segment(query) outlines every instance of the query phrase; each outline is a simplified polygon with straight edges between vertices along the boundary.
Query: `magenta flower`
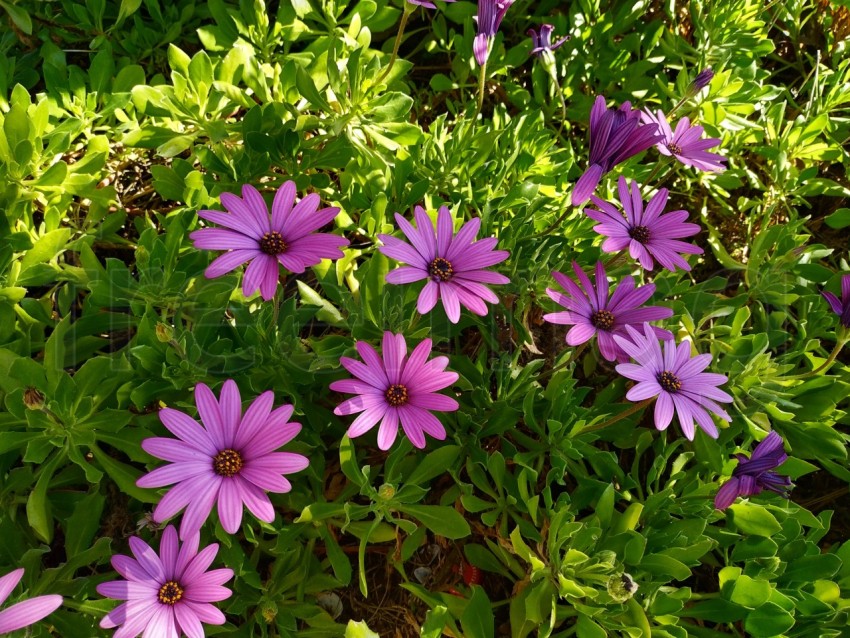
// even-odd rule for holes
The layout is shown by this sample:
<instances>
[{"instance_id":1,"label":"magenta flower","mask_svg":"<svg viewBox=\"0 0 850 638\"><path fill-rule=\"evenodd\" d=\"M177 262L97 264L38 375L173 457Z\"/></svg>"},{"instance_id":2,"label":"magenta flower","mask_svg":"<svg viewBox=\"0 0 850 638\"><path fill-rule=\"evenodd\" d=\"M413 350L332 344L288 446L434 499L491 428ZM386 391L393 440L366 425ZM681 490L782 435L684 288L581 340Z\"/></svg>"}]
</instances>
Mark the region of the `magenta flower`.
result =
<instances>
[{"instance_id":1,"label":"magenta flower","mask_svg":"<svg viewBox=\"0 0 850 638\"><path fill-rule=\"evenodd\" d=\"M425 433L439 440L444 440L446 436L445 428L429 410L456 411L459 406L456 400L436 392L456 383L458 373L445 370L449 358L440 356L428 361L433 343L428 338L417 345L408 357L404 335L384 332L382 358L367 342L357 341L356 348L364 362L342 356L340 363L357 379L346 379L333 382L329 387L335 391L359 395L341 403L333 412L338 415L361 413L350 425L347 434L352 438L362 435L380 422L377 444L381 450L388 450L395 440L400 422L405 433L415 447L422 449L425 445Z\"/></svg>"},{"instance_id":2,"label":"magenta flower","mask_svg":"<svg viewBox=\"0 0 850 638\"><path fill-rule=\"evenodd\" d=\"M707 152L707 149L718 146L721 140L717 138L709 138L703 139L704 130L702 126L695 125L691 126L689 118L684 117L679 120L674 133L662 110L658 110L655 115L648 110L640 115L644 123L657 125L663 137L656 145L659 152L664 155L673 157L686 166L691 166L699 170L721 172L727 168L722 164L727 160L722 155Z\"/></svg>"},{"instance_id":3,"label":"magenta flower","mask_svg":"<svg viewBox=\"0 0 850 638\"><path fill-rule=\"evenodd\" d=\"M842 326L846 328L850 328L850 274L844 274L841 280L841 292L842 296L841 300L834 294L825 290L821 294L828 302L831 308L839 317L839 321Z\"/></svg>"},{"instance_id":4,"label":"magenta flower","mask_svg":"<svg viewBox=\"0 0 850 638\"><path fill-rule=\"evenodd\" d=\"M656 259L664 268L674 272L676 267L688 271L692 268L679 253L690 254L703 254L703 249L678 239L696 234L701 229L697 224L687 223L688 211L680 210L663 213L668 197L667 189L661 189L651 198L644 211L644 205L637 182L633 181L630 190L623 176L618 179L618 189L621 203L625 212L625 218L615 206L594 196L592 200L599 210L588 208L584 212L592 219L601 223L593 228L598 233L607 237L601 248L607 252L617 252L628 247L631 256L639 261L643 268L652 270Z\"/></svg>"},{"instance_id":5,"label":"magenta flower","mask_svg":"<svg viewBox=\"0 0 850 638\"><path fill-rule=\"evenodd\" d=\"M143 450L170 463L148 473L136 482L140 487L155 488L176 484L163 497L153 512L154 521L161 522L172 517L185 507L180 529L180 536L183 541L199 531L217 501L220 521L226 532L233 534L241 527L243 504L259 520L269 522L274 520L275 512L266 492L289 492L292 484L282 475L300 471L308 467L308 459L300 454L275 451L300 433L301 424L288 422L294 410L293 405L285 405L272 411L273 394L270 390L257 397L243 415L240 395L236 382L229 380L224 383L219 402L208 386L199 382L195 388L195 400L203 426L183 412L166 407L159 412L160 420L179 440L167 438L147 438L142 443Z\"/></svg>"},{"instance_id":6,"label":"magenta flower","mask_svg":"<svg viewBox=\"0 0 850 638\"><path fill-rule=\"evenodd\" d=\"M491 42L496 35L506 12L516 0L478 0L478 13L476 17L477 27L477 34L474 40L473 47L474 56L479 66L484 66L489 56Z\"/></svg>"},{"instance_id":7,"label":"magenta flower","mask_svg":"<svg viewBox=\"0 0 850 638\"><path fill-rule=\"evenodd\" d=\"M731 402L733 397L716 387L728 381L725 375L701 372L710 364L712 357L709 353L690 358L690 342L685 341L676 346L673 341L664 341L663 353L657 337L649 324L644 324L643 334L630 326L626 326L629 339L615 334L615 341L637 364L625 363L615 366L620 375L639 382L628 391L626 399L636 402L658 396L655 406L655 427L664 431L669 425L675 411L684 434L691 441L695 437L694 421L712 438L717 438L718 431L709 414L713 412L726 421L731 421L730 415L716 402Z\"/></svg>"},{"instance_id":8,"label":"magenta flower","mask_svg":"<svg viewBox=\"0 0 850 638\"><path fill-rule=\"evenodd\" d=\"M439 209L436 230L425 210L417 205L414 213L417 225L416 229L399 214L394 215L397 222L410 244L389 235L377 235L384 245L378 249L389 257L410 265L398 268L387 274L386 281L392 284L412 283L424 279L428 280L418 298L417 309L420 314L428 313L440 299L451 323L459 322L461 304L479 317L488 314L485 302L498 303L498 298L485 284L506 284L510 281L506 276L483 269L506 260L510 252L495 249L497 238L485 238L474 242L480 227L480 218L474 218L462 226L455 236L453 232L453 222L448 208L444 206Z\"/></svg>"},{"instance_id":9,"label":"magenta flower","mask_svg":"<svg viewBox=\"0 0 850 638\"><path fill-rule=\"evenodd\" d=\"M230 213L202 209L197 216L225 228L205 228L189 233L195 248L228 251L215 259L205 271L205 277L212 278L222 276L246 262L250 262L245 270L242 287L244 296L248 296L259 290L265 300L272 300L278 284L280 264L292 272L300 273L310 266L316 265L324 258L330 259L344 257L340 248L349 244L348 239L332 234L313 232L332 221L340 210L335 207L319 209L320 197L312 192L295 205L295 183L287 180L274 196L271 217L263 197L252 185L243 185L242 198L230 193L221 193L221 201Z\"/></svg>"},{"instance_id":10,"label":"magenta flower","mask_svg":"<svg viewBox=\"0 0 850 638\"><path fill-rule=\"evenodd\" d=\"M607 109L604 96L598 96L590 112L589 140L590 148L589 166L578 180L571 195L572 206L580 206L588 200L597 187L603 175L610 171L613 167L656 144L662 139L657 124L641 124L641 114L639 110L631 108L630 102L625 102L618 108Z\"/></svg>"},{"instance_id":11,"label":"magenta flower","mask_svg":"<svg viewBox=\"0 0 850 638\"><path fill-rule=\"evenodd\" d=\"M788 490L792 484L790 478L771 471L787 460L787 455L784 451L782 439L775 431L771 431L756 447L750 458L742 454L735 454L739 464L734 468L732 477L719 489L715 499L715 509L726 509L733 503L738 496L752 496L760 493L765 489L773 491L788 499Z\"/></svg>"},{"instance_id":12,"label":"magenta flower","mask_svg":"<svg viewBox=\"0 0 850 638\"><path fill-rule=\"evenodd\" d=\"M650 284L635 288L634 278L625 276L610 297L607 277L602 262L597 262L595 275L596 288L574 260L573 267L579 283L556 271L551 274L567 293L563 294L548 287L546 292L552 300L564 307L567 311L545 314L543 319L551 323L573 326L566 335L566 343L571 346L577 346L597 336L600 351L606 360L627 362L630 358L617 344L612 337L616 334L625 335L625 326L668 318L673 314L672 309L657 306L639 307L654 294L655 284ZM656 335L663 339L674 339L671 332L658 328L653 328Z\"/></svg>"},{"instance_id":13,"label":"magenta flower","mask_svg":"<svg viewBox=\"0 0 850 638\"><path fill-rule=\"evenodd\" d=\"M55 611L62 604L63 598L58 595L46 595L32 598L28 600L15 604L0 612L0 635L5 635L39 621ZM0 604L3 604L20 581L25 571L22 567L0 577Z\"/></svg>"},{"instance_id":14,"label":"magenta flower","mask_svg":"<svg viewBox=\"0 0 850 638\"><path fill-rule=\"evenodd\" d=\"M162 535L159 554L138 537L130 537L129 542L133 557L117 554L110 560L115 570L126 579L100 583L96 590L105 597L126 601L107 614L100 623L101 628L122 627L114 633L115 638L133 638L143 633L146 638L177 638L184 634L190 638L204 638L202 623L221 625L226 622L225 615L212 603L228 599L233 592L222 585L234 576L232 569L224 568L207 571L218 553L218 544L209 545L199 552L200 534L192 534L181 546L173 526L169 525Z\"/></svg>"},{"instance_id":15,"label":"magenta flower","mask_svg":"<svg viewBox=\"0 0 850 638\"><path fill-rule=\"evenodd\" d=\"M540 57L552 52L560 47L570 39L569 35L561 38L553 44L551 40L552 33L555 27L551 24L541 24L540 29L539 36L536 30L532 28L528 29L526 33L532 38L533 46L532 53Z\"/></svg>"}]
</instances>

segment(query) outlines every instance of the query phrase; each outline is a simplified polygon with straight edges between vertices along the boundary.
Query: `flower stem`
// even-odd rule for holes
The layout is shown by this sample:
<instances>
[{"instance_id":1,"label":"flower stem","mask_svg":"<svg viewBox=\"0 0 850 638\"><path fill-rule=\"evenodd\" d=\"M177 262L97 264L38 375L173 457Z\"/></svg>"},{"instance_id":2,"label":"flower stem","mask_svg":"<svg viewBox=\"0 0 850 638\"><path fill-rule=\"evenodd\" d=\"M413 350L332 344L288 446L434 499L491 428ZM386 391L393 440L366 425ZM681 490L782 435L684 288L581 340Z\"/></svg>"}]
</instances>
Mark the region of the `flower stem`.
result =
<instances>
[{"instance_id":1,"label":"flower stem","mask_svg":"<svg viewBox=\"0 0 850 638\"><path fill-rule=\"evenodd\" d=\"M279 313L285 288L285 280L276 288L273 300L273 319L272 324L275 331L277 331L278 327Z\"/></svg>"},{"instance_id":2,"label":"flower stem","mask_svg":"<svg viewBox=\"0 0 850 638\"><path fill-rule=\"evenodd\" d=\"M804 379L812 377L828 369L834 362L843 347L850 339L846 338L841 338L836 343L835 347L824 362L817 368L807 373L785 377L785 379Z\"/></svg>"},{"instance_id":3,"label":"flower stem","mask_svg":"<svg viewBox=\"0 0 850 638\"><path fill-rule=\"evenodd\" d=\"M415 10L415 6L408 2L405 2L402 17L399 26L398 32L395 39L393 49L390 60L386 68L375 84L381 84L384 79L388 76L392 69L398 56L398 53L404 31L410 15Z\"/></svg>"},{"instance_id":4,"label":"flower stem","mask_svg":"<svg viewBox=\"0 0 850 638\"><path fill-rule=\"evenodd\" d=\"M482 111L484 96L486 79L487 63L486 59L480 68L478 87L478 97L476 110L472 118L473 125Z\"/></svg>"},{"instance_id":5,"label":"flower stem","mask_svg":"<svg viewBox=\"0 0 850 638\"><path fill-rule=\"evenodd\" d=\"M603 429L631 415L648 406L656 397L650 397L650 398L635 404L623 412L601 423L583 429L577 434L583 434Z\"/></svg>"}]
</instances>

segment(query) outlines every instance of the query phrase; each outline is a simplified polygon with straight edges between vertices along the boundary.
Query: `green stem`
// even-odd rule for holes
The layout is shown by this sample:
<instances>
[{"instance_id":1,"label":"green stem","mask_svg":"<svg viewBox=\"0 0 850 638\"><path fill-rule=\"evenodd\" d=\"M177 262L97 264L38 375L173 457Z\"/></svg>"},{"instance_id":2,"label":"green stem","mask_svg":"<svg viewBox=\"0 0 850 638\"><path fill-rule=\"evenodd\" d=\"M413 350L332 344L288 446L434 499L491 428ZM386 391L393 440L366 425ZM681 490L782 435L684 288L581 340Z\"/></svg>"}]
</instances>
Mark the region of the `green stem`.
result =
<instances>
[{"instance_id":1,"label":"green stem","mask_svg":"<svg viewBox=\"0 0 850 638\"><path fill-rule=\"evenodd\" d=\"M817 368L807 373L785 377L785 379L804 379L812 377L829 368L834 362L843 347L850 339L846 338L838 340L835 347L826 360Z\"/></svg>"},{"instance_id":2,"label":"green stem","mask_svg":"<svg viewBox=\"0 0 850 638\"><path fill-rule=\"evenodd\" d=\"M386 68L375 84L378 85L388 76L392 69L398 56L398 53L405 28L408 21L409 17L415 9L415 6L405 1L403 14L399 25L399 29L395 39L393 49L390 60Z\"/></svg>"},{"instance_id":3,"label":"green stem","mask_svg":"<svg viewBox=\"0 0 850 638\"><path fill-rule=\"evenodd\" d=\"M278 328L279 313L285 288L285 284L280 284L276 289L273 300L273 319L272 323L276 333Z\"/></svg>"},{"instance_id":4,"label":"green stem","mask_svg":"<svg viewBox=\"0 0 850 638\"><path fill-rule=\"evenodd\" d=\"M650 398L635 404L623 412L601 423L583 429L577 434L585 434L591 432L600 430L609 426L631 415L648 406L655 398L654 396Z\"/></svg>"},{"instance_id":5,"label":"green stem","mask_svg":"<svg viewBox=\"0 0 850 638\"><path fill-rule=\"evenodd\" d=\"M472 119L473 123L476 121L478 116L481 112L483 105L485 87L487 64L487 60L485 60L483 65L481 65L479 77L477 107Z\"/></svg>"},{"instance_id":6,"label":"green stem","mask_svg":"<svg viewBox=\"0 0 850 638\"><path fill-rule=\"evenodd\" d=\"M561 121L557 133L558 137L562 139L562 133L566 118L566 104L562 89L555 70L552 66L550 69L550 76L555 84L556 90L559 96L561 105Z\"/></svg>"}]
</instances>

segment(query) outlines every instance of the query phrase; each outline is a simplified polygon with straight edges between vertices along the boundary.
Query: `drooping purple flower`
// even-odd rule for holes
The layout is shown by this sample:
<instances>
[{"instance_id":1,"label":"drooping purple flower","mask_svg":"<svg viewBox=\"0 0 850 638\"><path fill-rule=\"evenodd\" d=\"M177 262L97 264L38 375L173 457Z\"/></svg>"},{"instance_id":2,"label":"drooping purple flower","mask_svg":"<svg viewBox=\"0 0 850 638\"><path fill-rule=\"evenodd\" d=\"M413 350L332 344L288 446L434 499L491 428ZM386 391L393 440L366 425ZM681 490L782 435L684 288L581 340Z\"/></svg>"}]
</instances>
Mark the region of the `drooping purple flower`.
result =
<instances>
[{"instance_id":1,"label":"drooping purple flower","mask_svg":"<svg viewBox=\"0 0 850 638\"><path fill-rule=\"evenodd\" d=\"M831 308L839 317L839 321L842 326L846 328L850 328L850 274L844 274L841 280L841 292L842 296L841 300L834 294L825 290L821 294L828 302Z\"/></svg>"},{"instance_id":2,"label":"drooping purple flower","mask_svg":"<svg viewBox=\"0 0 850 638\"><path fill-rule=\"evenodd\" d=\"M679 120L674 133L663 112L659 110L654 114L648 110L640 115L645 124L656 124L664 137L655 146L661 154L673 157L686 166L691 166L699 170L706 171L722 172L726 168L723 163L727 161L722 155L708 152L707 149L718 146L721 140L717 138L703 138L704 128L698 125L691 125L689 118L684 117Z\"/></svg>"},{"instance_id":3,"label":"drooping purple flower","mask_svg":"<svg viewBox=\"0 0 850 638\"><path fill-rule=\"evenodd\" d=\"M384 332L381 357L367 342L357 341L356 348L363 362L342 356L340 363L357 379L346 379L333 382L330 386L331 390L358 395L341 403L333 412L338 415L361 413L350 425L347 434L352 438L362 435L380 422L378 434L378 445L381 450L388 450L396 439L399 422L409 440L418 448L425 448L425 433L439 440L445 440L446 434L443 424L430 411L456 411L459 406L456 400L437 392L455 383L459 377L457 373L445 370L449 359L443 355L428 360L432 345L431 339L422 340L408 356L404 335Z\"/></svg>"},{"instance_id":4,"label":"drooping purple flower","mask_svg":"<svg viewBox=\"0 0 850 638\"><path fill-rule=\"evenodd\" d=\"M784 451L782 438L774 431L772 431L757 445L750 458L743 454L735 454L739 464L734 468L732 477L720 487L715 499L715 509L726 509L735 501L738 496L750 496L758 494L767 489L777 493L788 499L788 491L792 484L789 477L778 474L772 470L779 466L787 459L787 455Z\"/></svg>"},{"instance_id":5,"label":"drooping purple flower","mask_svg":"<svg viewBox=\"0 0 850 638\"><path fill-rule=\"evenodd\" d=\"M580 206L588 200L598 185L603 175L611 170L614 166L647 149L660 141L661 135L656 124L642 124L640 110L632 109L629 101L625 102L618 108L607 108L604 96L597 96L590 113L589 140L590 150L589 165L577 182L571 195L572 206Z\"/></svg>"},{"instance_id":6,"label":"drooping purple flower","mask_svg":"<svg viewBox=\"0 0 850 638\"><path fill-rule=\"evenodd\" d=\"M386 282L393 284L406 284L426 279L427 283L419 295L417 308L420 315L429 312L440 299L451 323L459 322L461 304L479 317L488 314L485 302L498 303L498 298L485 284L507 284L510 280L505 276L485 269L507 259L510 252L494 249L498 239L490 237L475 241L480 225L480 218L474 218L463 225L455 236L452 218L447 206L439 207L436 230L424 208L417 206L414 213L417 229L399 214L395 215L396 221L410 244L389 235L377 235L384 245L378 248L383 254L409 265L398 268L386 274Z\"/></svg>"},{"instance_id":7,"label":"drooping purple flower","mask_svg":"<svg viewBox=\"0 0 850 638\"><path fill-rule=\"evenodd\" d=\"M158 553L138 537L130 536L129 545L134 558L123 555L114 555L111 561L114 569L125 579L100 583L96 589L102 596L125 601L106 615L99 625L104 628L121 627L114 634L115 638L133 638L143 633L146 638L177 638L184 634L190 638L201 638L205 635L202 623L221 625L226 622L225 616L213 603L228 599L233 592L222 585L235 574L228 568L208 570L218 551L218 544L209 545L199 551L200 536L195 532L180 546L174 527L169 525L163 533Z\"/></svg>"},{"instance_id":8,"label":"drooping purple flower","mask_svg":"<svg viewBox=\"0 0 850 638\"><path fill-rule=\"evenodd\" d=\"M690 84L687 91L689 95L694 95L708 85L714 77L714 73L711 67L707 67L700 72Z\"/></svg>"},{"instance_id":9,"label":"drooping purple flower","mask_svg":"<svg viewBox=\"0 0 850 638\"><path fill-rule=\"evenodd\" d=\"M526 33L532 38L533 44L532 53L540 57L557 49L570 39L569 35L563 37L553 44L551 40L552 33L554 29L554 25L550 24L541 24L539 35L534 28L528 29Z\"/></svg>"},{"instance_id":10,"label":"drooping purple flower","mask_svg":"<svg viewBox=\"0 0 850 638\"><path fill-rule=\"evenodd\" d=\"M477 27L477 34L474 40L473 47L474 56L479 66L484 66L489 56L491 42L496 35L506 12L516 0L478 0L478 13L476 17Z\"/></svg>"},{"instance_id":11,"label":"drooping purple flower","mask_svg":"<svg viewBox=\"0 0 850 638\"><path fill-rule=\"evenodd\" d=\"M5 635L39 621L55 611L62 604L63 598L58 595L46 595L32 598L12 605L0 612L0 635ZM25 569L19 568L0 578L0 606L4 603L24 575Z\"/></svg>"},{"instance_id":12,"label":"drooping purple flower","mask_svg":"<svg viewBox=\"0 0 850 638\"><path fill-rule=\"evenodd\" d=\"M274 395L269 390L255 399L243 415L239 389L232 379L223 384L219 402L208 386L199 382L195 388L195 400L203 426L183 412L167 407L159 412L160 420L179 440L158 437L145 439L141 445L148 453L169 463L141 477L137 482L140 487L155 488L176 484L163 497L152 513L157 523L172 517L185 507L180 529L180 538L185 540L201 529L217 501L219 518L226 532L233 534L241 527L243 504L259 520L269 522L274 520L275 512L266 492L289 492L292 484L282 475L300 471L308 466L308 459L300 454L276 451L301 431L301 424L288 422L294 410L293 405L285 405L273 410Z\"/></svg>"},{"instance_id":13,"label":"drooping purple flower","mask_svg":"<svg viewBox=\"0 0 850 638\"><path fill-rule=\"evenodd\" d=\"M436 4L428 0L407 0L408 3L414 5L418 6L422 6L431 9L436 9ZM442 0L443 2L450 3L457 1L455 0Z\"/></svg>"},{"instance_id":14,"label":"drooping purple flower","mask_svg":"<svg viewBox=\"0 0 850 638\"><path fill-rule=\"evenodd\" d=\"M189 234L196 248L228 251L215 259L205 271L205 277L212 278L222 276L246 262L250 262L245 270L242 287L244 295L248 296L259 290L265 300L271 300L278 286L280 265L292 272L301 273L308 267L318 264L324 258L340 258L344 256L340 248L349 244L347 239L334 234L313 232L332 221L340 211L335 206L318 210L320 199L318 194L311 193L295 204L296 190L294 181L286 181L274 196L271 215L261 194L252 185L243 185L241 198L231 193L221 193L221 202L230 213L202 209L197 216L224 227L199 229Z\"/></svg>"},{"instance_id":15,"label":"drooping purple flower","mask_svg":"<svg viewBox=\"0 0 850 638\"><path fill-rule=\"evenodd\" d=\"M587 208L584 212L592 219L600 223L593 230L606 237L601 248L607 252L617 252L628 247L631 257L638 260L642 267L649 270L653 269L655 259L667 270L675 271L676 267L688 271L692 268L679 253L690 254L703 254L703 249L678 239L694 235L700 231L700 226L686 222L689 215L685 209L663 213L668 197L668 189L661 188L651 199L645 209L637 181L632 181L630 189L622 175L618 181L619 198L625 213L625 217L614 205L595 196L590 197L597 209Z\"/></svg>"},{"instance_id":16,"label":"drooping purple flower","mask_svg":"<svg viewBox=\"0 0 850 638\"><path fill-rule=\"evenodd\" d=\"M675 411L685 436L690 440L694 440L695 430L694 421L712 438L717 438L719 432L708 412L713 412L726 421L731 421L731 416L716 402L731 402L733 397L716 387L728 381L726 375L702 372L712 361L712 354L701 354L692 358L690 354L691 344L685 341L676 346L672 340L663 342L663 351L656 335L649 324L644 324L643 333L627 325L628 338L615 334L614 339L621 348L638 363L621 363L615 367L622 376L639 382L628 391L626 399L637 402L657 396L654 415L656 429L663 430L668 427Z\"/></svg>"},{"instance_id":17,"label":"drooping purple flower","mask_svg":"<svg viewBox=\"0 0 850 638\"><path fill-rule=\"evenodd\" d=\"M592 285L589 278L574 260L573 267L579 283L556 271L551 274L567 293L566 295L551 288L546 289L548 296L567 310L546 315L542 318L550 323L573 326L566 335L566 343L571 346L581 345L597 335L600 352L607 361L627 362L630 358L617 344L612 337L616 334L625 335L625 326L668 318L673 314L672 309L658 306L641 307L655 292L655 284L649 284L635 288L635 280L630 276L625 276L609 298L609 286L603 263L597 261L595 274L596 288ZM653 327L655 334L662 339L672 339L673 335L669 331Z\"/></svg>"}]
</instances>

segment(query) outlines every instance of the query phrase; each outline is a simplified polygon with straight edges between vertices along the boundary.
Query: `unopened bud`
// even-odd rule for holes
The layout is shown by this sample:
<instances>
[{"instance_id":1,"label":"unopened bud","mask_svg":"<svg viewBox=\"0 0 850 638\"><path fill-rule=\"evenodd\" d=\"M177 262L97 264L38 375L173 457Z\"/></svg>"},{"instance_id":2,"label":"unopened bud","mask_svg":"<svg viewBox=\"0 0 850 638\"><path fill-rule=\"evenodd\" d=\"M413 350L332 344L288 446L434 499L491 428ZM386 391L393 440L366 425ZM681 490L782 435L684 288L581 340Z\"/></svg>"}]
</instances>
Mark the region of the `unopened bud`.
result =
<instances>
[{"instance_id":1,"label":"unopened bud","mask_svg":"<svg viewBox=\"0 0 850 638\"><path fill-rule=\"evenodd\" d=\"M163 343L168 343L173 339L174 331L172 327L160 322L156 324L155 331L157 340Z\"/></svg>"},{"instance_id":2,"label":"unopened bud","mask_svg":"<svg viewBox=\"0 0 850 638\"><path fill-rule=\"evenodd\" d=\"M392 484L384 483L378 490L378 494L379 498L385 501L389 500L393 498L396 492L395 488Z\"/></svg>"},{"instance_id":3,"label":"unopened bud","mask_svg":"<svg viewBox=\"0 0 850 638\"><path fill-rule=\"evenodd\" d=\"M26 407L27 408L33 410L40 410L44 405L45 396L39 390L33 387L29 387L24 391L23 401Z\"/></svg>"},{"instance_id":4,"label":"unopened bud","mask_svg":"<svg viewBox=\"0 0 850 638\"><path fill-rule=\"evenodd\" d=\"M714 73L710 66L699 73L689 86L688 91L688 95L694 95L704 88L710 83L714 76Z\"/></svg>"},{"instance_id":5,"label":"unopened bud","mask_svg":"<svg viewBox=\"0 0 850 638\"><path fill-rule=\"evenodd\" d=\"M637 584L630 575L624 572L620 575L611 577L608 581L607 586L607 593L617 602L625 602L631 598L638 588Z\"/></svg>"},{"instance_id":6,"label":"unopened bud","mask_svg":"<svg viewBox=\"0 0 850 638\"><path fill-rule=\"evenodd\" d=\"M264 601L260 606L260 612L264 620L269 624L274 622L278 613L278 608L276 604L272 601Z\"/></svg>"}]
</instances>

